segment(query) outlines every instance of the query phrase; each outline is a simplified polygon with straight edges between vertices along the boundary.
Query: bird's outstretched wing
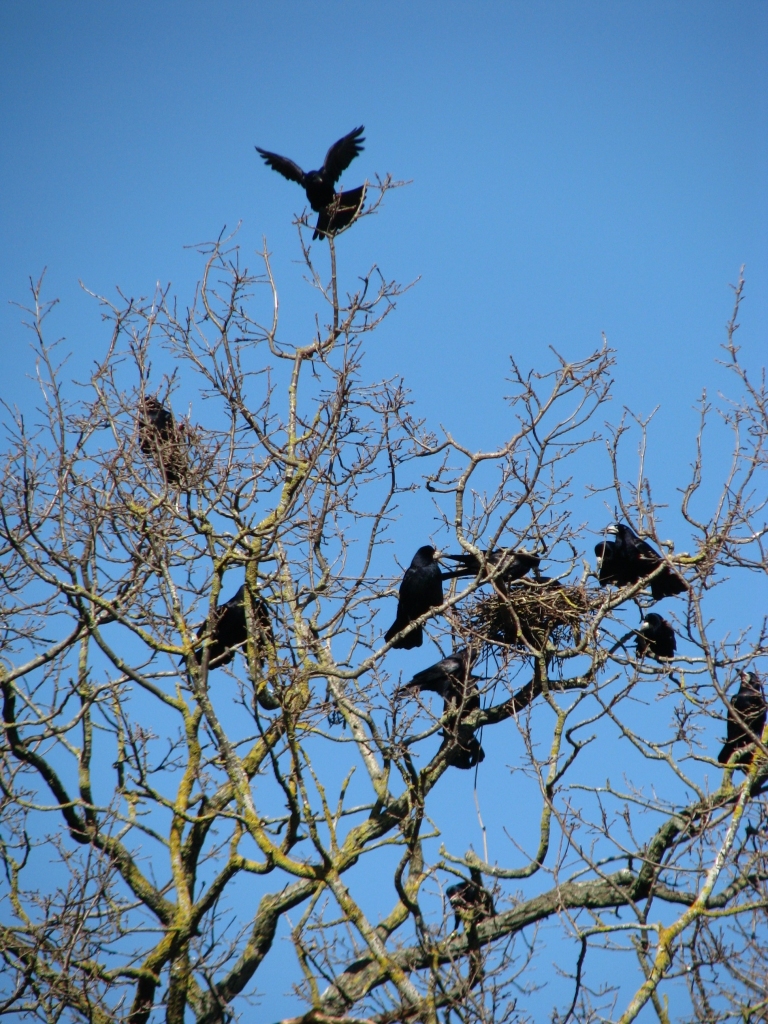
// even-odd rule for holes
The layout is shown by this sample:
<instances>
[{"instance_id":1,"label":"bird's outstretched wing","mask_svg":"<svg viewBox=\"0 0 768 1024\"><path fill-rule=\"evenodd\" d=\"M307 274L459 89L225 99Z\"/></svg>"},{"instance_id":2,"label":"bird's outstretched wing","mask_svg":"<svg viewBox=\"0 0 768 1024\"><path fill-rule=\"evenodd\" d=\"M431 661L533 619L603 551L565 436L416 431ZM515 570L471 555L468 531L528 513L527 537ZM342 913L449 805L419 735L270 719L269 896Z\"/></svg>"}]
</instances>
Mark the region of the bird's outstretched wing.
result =
<instances>
[{"instance_id":1,"label":"bird's outstretched wing","mask_svg":"<svg viewBox=\"0 0 768 1024\"><path fill-rule=\"evenodd\" d=\"M326 155L322 170L323 178L335 184L343 172L351 162L363 149L362 144L365 140L363 136L364 126L361 125L334 143L329 149Z\"/></svg>"},{"instance_id":2,"label":"bird's outstretched wing","mask_svg":"<svg viewBox=\"0 0 768 1024\"><path fill-rule=\"evenodd\" d=\"M257 145L255 148L268 166L290 180L303 185L305 175L301 168L293 161L285 157L275 153L261 149Z\"/></svg>"}]
</instances>

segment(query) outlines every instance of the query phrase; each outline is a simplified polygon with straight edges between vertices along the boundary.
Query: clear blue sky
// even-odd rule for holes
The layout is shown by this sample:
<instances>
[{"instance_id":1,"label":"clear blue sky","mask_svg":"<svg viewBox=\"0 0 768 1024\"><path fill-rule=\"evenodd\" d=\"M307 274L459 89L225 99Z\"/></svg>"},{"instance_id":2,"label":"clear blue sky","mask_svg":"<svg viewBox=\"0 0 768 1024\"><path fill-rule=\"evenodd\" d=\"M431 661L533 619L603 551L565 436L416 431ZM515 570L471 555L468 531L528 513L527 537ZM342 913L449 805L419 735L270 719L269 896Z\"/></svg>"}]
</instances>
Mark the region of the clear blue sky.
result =
<instances>
[{"instance_id":1,"label":"clear blue sky","mask_svg":"<svg viewBox=\"0 0 768 1024\"><path fill-rule=\"evenodd\" d=\"M746 263L747 288L740 339L752 367L765 362L768 307L768 5L765 1L417 3L307 2L47 2L3 0L0 10L0 340L4 359L0 396L23 406L31 401L31 361L15 300L25 301L27 280L48 266L47 293L62 299L51 333L67 337L73 374L82 378L107 345L97 306L79 290L78 280L96 292L147 295L159 280L188 302L201 265L188 246L242 223L239 239L248 262L264 234L273 253L285 315L308 307L290 218L304 205L300 190L263 167L254 144L286 154L307 168L318 165L331 141L364 122L367 147L343 178L349 186L386 171L413 184L389 197L380 216L363 221L338 241L345 267L362 273L375 261L387 278L421 279L369 346L368 378L404 374L421 414L479 446L496 444L504 435L507 356L547 369L549 344L575 358L598 346L602 330L618 352L614 421L625 403L643 415L659 405L651 464L657 499L674 502L676 484L692 456L693 404L704 388L717 389L725 380L715 364L732 304L728 286ZM404 540L403 560L427 537Z\"/></svg>"}]
</instances>

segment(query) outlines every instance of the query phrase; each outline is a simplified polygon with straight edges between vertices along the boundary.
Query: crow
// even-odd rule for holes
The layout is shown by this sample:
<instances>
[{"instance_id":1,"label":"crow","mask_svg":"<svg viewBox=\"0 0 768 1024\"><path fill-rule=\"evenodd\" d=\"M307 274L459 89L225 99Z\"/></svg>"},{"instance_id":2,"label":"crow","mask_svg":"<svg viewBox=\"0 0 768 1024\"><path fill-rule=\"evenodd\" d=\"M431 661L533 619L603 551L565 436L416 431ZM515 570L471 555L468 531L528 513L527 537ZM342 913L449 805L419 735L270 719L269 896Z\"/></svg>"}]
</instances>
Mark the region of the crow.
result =
<instances>
[{"instance_id":1,"label":"crow","mask_svg":"<svg viewBox=\"0 0 768 1024\"><path fill-rule=\"evenodd\" d=\"M726 741L719 754L718 761L723 764L727 763L735 752L761 738L766 721L766 700L760 676L755 672L742 671L739 690L730 701L727 718L727 736Z\"/></svg>"},{"instance_id":2,"label":"crow","mask_svg":"<svg viewBox=\"0 0 768 1024\"><path fill-rule=\"evenodd\" d=\"M458 714L457 720L450 731L442 731L443 740L440 749L452 748L448 764L467 771L485 759L485 753L471 728L461 724L464 718L480 708L480 697L477 686L479 678L470 673L476 656L470 649L464 648L415 675L412 679L397 690L395 696L402 696L406 691L435 692L443 698L443 715Z\"/></svg>"},{"instance_id":3,"label":"crow","mask_svg":"<svg viewBox=\"0 0 768 1024\"><path fill-rule=\"evenodd\" d=\"M601 586L611 583L618 587L631 585L646 577L663 565L663 569L649 583L654 600L683 593L687 588L682 578L663 563L663 557L647 543L639 538L628 525L616 523L607 528L606 532L615 536L617 540L601 542L594 547L598 560L598 579Z\"/></svg>"},{"instance_id":4,"label":"crow","mask_svg":"<svg viewBox=\"0 0 768 1024\"><path fill-rule=\"evenodd\" d=\"M406 691L427 691L437 693L443 698L446 712L451 703L457 704L466 715L481 707L477 685L479 677L472 676L471 669L476 656L467 647L455 652L428 668L416 673L412 679L397 690L395 696L401 695Z\"/></svg>"},{"instance_id":5,"label":"crow","mask_svg":"<svg viewBox=\"0 0 768 1024\"><path fill-rule=\"evenodd\" d=\"M640 626L636 632L637 638L636 645L637 657L642 659L647 655L657 660L664 658L673 658L676 650L676 640L674 631L670 623L655 612L650 612L644 617Z\"/></svg>"},{"instance_id":6,"label":"crow","mask_svg":"<svg viewBox=\"0 0 768 1024\"><path fill-rule=\"evenodd\" d=\"M394 622L385 634L385 640L388 642L417 618L443 602L442 577L439 564L435 557L436 551L432 546L426 545L418 549L404 575L399 594L397 614ZM420 625L393 642L393 648L408 649L423 646L423 629Z\"/></svg>"},{"instance_id":7,"label":"crow","mask_svg":"<svg viewBox=\"0 0 768 1024\"><path fill-rule=\"evenodd\" d=\"M152 457L162 472L167 482L176 487L182 481L187 469L186 439L181 428L175 424L172 412L164 407L155 397L145 397L143 404L143 415L139 420L139 440L141 449L144 454Z\"/></svg>"},{"instance_id":8,"label":"crow","mask_svg":"<svg viewBox=\"0 0 768 1024\"><path fill-rule=\"evenodd\" d=\"M478 869L471 869L471 879L451 886L446 889L446 896L455 916L454 930L458 930L463 920L466 926L487 918L495 916L496 912L492 896L482 885L482 877Z\"/></svg>"},{"instance_id":9,"label":"crow","mask_svg":"<svg viewBox=\"0 0 768 1024\"><path fill-rule=\"evenodd\" d=\"M461 568L443 574L443 579L476 576L484 570L482 581L486 581L492 577L503 586L522 578L532 569L537 570L541 560L539 556L522 551L516 551L510 548L496 548L485 552L483 559L471 553L465 553L454 555L447 554L441 557L458 562Z\"/></svg>"},{"instance_id":10,"label":"crow","mask_svg":"<svg viewBox=\"0 0 768 1024\"><path fill-rule=\"evenodd\" d=\"M211 620L207 619L198 630L197 636L200 640L208 633L209 669L216 668L230 663L234 658L236 649L244 645L248 638L245 603L245 583L238 590L232 598L217 607ZM252 602L256 626L259 632L256 642L257 652L262 655L267 644L274 645L274 638L269 613L269 607L264 599L259 597ZM197 663L201 665L205 648L203 644L194 651Z\"/></svg>"},{"instance_id":11,"label":"crow","mask_svg":"<svg viewBox=\"0 0 768 1024\"><path fill-rule=\"evenodd\" d=\"M486 755L472 728L459 725L453 733L441 732L443 739L439 751L440 752L447 748L452 748L448 760L448 765L463 770L470 770L483 761Z\"/></svg>"},{"instance_id":12,"label":"crow","mask_svg":"<svg viewBox=\"0 0 768 1024\"><path fill-rule=\"evenodd\" d=\"M365 186L337 194L334 188L342 173L362 150L364 126L361 125L334 143L328 150L322 168L305 173L295 162L278 154L255 147L268 166L290 180L299 183L304 189L312 209L319 214L313 238L333 234L352 222L362 206L365 195Z\"/></svg>"}]
</instances>

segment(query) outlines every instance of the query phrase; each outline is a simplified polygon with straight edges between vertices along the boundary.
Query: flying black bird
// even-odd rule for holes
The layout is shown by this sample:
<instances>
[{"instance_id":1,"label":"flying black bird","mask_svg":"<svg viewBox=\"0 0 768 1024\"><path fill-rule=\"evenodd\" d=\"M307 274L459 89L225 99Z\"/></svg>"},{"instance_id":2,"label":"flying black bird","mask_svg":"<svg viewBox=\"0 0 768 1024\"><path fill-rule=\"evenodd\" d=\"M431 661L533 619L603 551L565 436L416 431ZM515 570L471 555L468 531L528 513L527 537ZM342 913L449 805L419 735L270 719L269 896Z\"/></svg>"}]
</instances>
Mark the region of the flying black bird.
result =
<instances>
[{"instance_id":1,"label":"flying black bird","mask_svg":"<svg viewBox=\"0 0 768 1024\"><path fill-rule=\"evenodd\" d=\"M216 609L212 621L206 620L197 632L198 640L208 634L209 670L230 663L234 658L236 649L244 644L248 638L245 602L245 585L242 585L233 597ZM257 651L263 652L266 644L275 644L269 613L269 607L263 598L255 598L252 603L256 627L260 634L256 641ZM202 663L205 647L201 646L194 651L198 664Z\"/></svg>"},{"instance_id":2,"label":"flying black bird","mask_svg":"<svg viewBox=\"0 0 768 1024\"><path fill-rule=\"evenodd\" d=\"M458 930L462 921L467 925L494 916L496 912L492 896L482 885L482 875L475 869L471 869L472 880L465 881L451 886L446 889L446 896L455 915L455 930Z\"/></svg>"},{"instance_id":3,"label":"flying black bird","mask_svg":"<svg viewBox=\"0 0 768 1024\"><path fill-rule=\"evenodd\" d=\"M651 574L663 564L663 558L646 542L640 539L628 525L616 523L607 528L606 532L615 536L617 540L601 542L594 547L598 560L598 579L601 586L611 583L618 587L632 584ZM649 583L654 600L683 593L687 588L682 578L666 565Z\"/></svg>"},{"instance_id":4,"label":"flying black bird","mask_svg":"<svg viewBox=\"0 0 768 1024\"><path fill-rule=\"evenodd\" d=\"M735 752L760 738L766 722L766 700L760 676L755 672L742 671L739 690L731 700L727 718L727 739L718 756L719 763L726 764Z\"/></svg>"},{"instance_id":5,"label":"flying black bird","mask_svg":"<svg viewBox=\"0 0 768 1024\"><path fill-rule=\"evenodd\" d=\"M531 569L538 569L541 560L539 556L522 551L516 551L510 548L496 548L486 552L484 556L486 567L484 579L488 579L492 575L502 586L523 578ZM443 574L443 579L477 576L483 568L483 560L475 554L465 553L454 555L447 554L441 557L461 563L461 568Z\"/></svg>"},{"instance_id":6,"label":"flying black bird","mask_svg":"<svg viewBox=\"0 0 768 1024\"><path fill-rule=\"evenodd\" d=\"M139 440L142 451L153 458L163 473L167 482L175 486L181 482L187 469L186 438L181 428L175 424L172 412L167 409L154 397L145 397L143 405L143 415L139 421Z\"/></svg>"},{"instance_id":7,"label":"flying black bird","mask_svg":"<svg viewBox=\"0 0 768 1024\"><path fill-rule=\"evenodd\" d=\"M676 650L676 640L674 631L670 623L655 612L650 612L644 617L637 633L636 649L638 658L643 658L647 655L657 660L661 658L673 658Z\"/></svg>"},{"instance_id":8,"label":"flying black bird","mask_svg":"<svg viewBox=\"0 0 768 1024\"><path fill-rule=\"evenodd\" d=\"M385 635L385 640L389 641L409 624L432 608L440 605L443 601L441 570L438 562L435 558L436 551L433 547L426 545L418 549L404 575L400 589L396 619ZM392 646L401 649L411 649L423 645L423 630L420 625L395 641Z\"/></svg>"},{"instance_id":9,"label":"flying black bird","mask_svg":"<svg viewBox=\"0 0 768 1024\"><path fill-rule=\"evenodd\" d=\"M299 183L304 189L312 209L319 214L313 238L335 233L350 224L361 208L365 194L365 186L336 194L335 186L342 173L362 150L364 126L361 125L334 143L328 150L322 168L305 173L295 162L278 154L255 147L268 166L290 180Z\"/></svg>"}]
</instances>

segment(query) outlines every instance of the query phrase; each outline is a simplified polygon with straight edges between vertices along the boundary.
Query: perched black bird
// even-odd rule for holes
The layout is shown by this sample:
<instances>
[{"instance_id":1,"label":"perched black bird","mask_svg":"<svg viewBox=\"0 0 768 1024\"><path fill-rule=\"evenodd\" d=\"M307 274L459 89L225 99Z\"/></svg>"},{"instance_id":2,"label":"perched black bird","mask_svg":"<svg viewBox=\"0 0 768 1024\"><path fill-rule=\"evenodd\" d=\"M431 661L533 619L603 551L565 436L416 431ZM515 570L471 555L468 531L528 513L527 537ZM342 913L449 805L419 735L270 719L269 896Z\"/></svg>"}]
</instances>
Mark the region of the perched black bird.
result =
<instances>
[{"instance_id":1,"label":"perched black bird","mask_svg":"<svg viewBox=\"0 0 768 1024\"><path fill-rule=\"evenodd\" d=\"M495 916L496 912L492 896L482 885L482 875L474 868L471 872L472 880L459 883L446 888L446 896L455 915L455 930L459 930L462 920L467 925Z\"/></svg>"},{"instance_id":2,"label":"perched black bird","mask_svg":"<svg viewBox=\"0 0 768 1024\"><path fill-rule=\"evenodd\" d=\"M760 738L766 722L766 700L760 676L755 672L742 671L739 690L731 700L727 718L727 739L718 756L719 763L726 764L735 752Z\"/></svg>"},{"instance_id":3,"label":"perched black bird","mask_svg":"<svg viewBox=\"0 0 768 1024\"><path fill-rule=\"evenodd\" d=\"M399 696L408 691L422 692L427 691L436 693L443 698L443 716L453 712L456 719L451 727L441 733L443 740L440 749L452 748L448 764L467 771L485 759L485 753L476 737L473 729L462 724L464 718L480 708L480 697L477 684L479 678L470 673L475 659L474 653L467 647L452 654L439 662L418 673L406 684L398 689L395 696Z\"/></svg>"},{"instance_id":4,"label":"perched black bird","mask_svg":"<svg viewBox=\"0 0 768 1024\"><path fill-rule=\"evenodd\" d=\"M655 612L649 612L643 619L637 633L636 649L638 658L643 658L647 655L657 660L664 658L673 658L676 650L676 640L674 631L670 623Z\"/></svg>"},{"instance_id":5,"label":"perched black bird","mask_svg":"<svg viewBox=\"0 0 768 1024\"><path fill-rule=\"evenodd\" d=\"M154 397L145 397L143 405L143 415L139 421L139 436L140 446L144 454L152 457L163 473L167 482L175 486L181 482L187 470L187 440L181 428L175 424L172 412L167 409Z\"/></svg>"},{"instance_id":6,"label":"perched black bird","mask_svg":"<svg viewBox=\"0 0 768 1024\"><path fill-rule=\"evenodd\" d=\"M209 669L215 668L230 663L234 658L236 649L244 644L248 638L245 602L245 585L242 585L231 599L218 606L211 621L206 620L198 630L197 635L200 640L208 633ZM269 607L263 598L256 598L253 602L255 624L260 634L256 643L257 650L262 652L267 644L275 644L269 613ZM197 662L201 665L205 648L203 645L194 651Z\"/></svg>"},{"instance_id":7,"label":"perched black bird","mask_svg":"<svg viewBox=\"0 0 768 1024\"><path fill-rule=\"evenodd\" d=\"M385 635L385 640L389 641L398 633L417 618L443 602L442 579L439 563L435 559L436 550L428 544L418 549L405 573L400 589L396 619ZM423 645L423 630L420 625L395 641L392 646L399 649L411 649Z\"/></svg>"},{"instance_id":8,"label":"perched black bird","mask_svg":"<svg viewBox=\"0 0 768 1024\"><path fill-rule=\"evenodd\" d=\"M485 579L493 575L495 580L504 586L522 578L532 569L538 569L541 560L539 556L522 551L516 551L510 548L496 548L485 552L486 574ZM461 568L443 574L443 579L477 576L483 567L483 561L477 555L466 553L453 555L447 554L442 557L461 563Z\"/></svg>"},{"instance_id":9,"label":"perched black bird","mask_svg":"<svg viewBox=\"0 0 768 1024\"><path fill-rule=\"evenodd\" d=\"M598 579L601 586L611 583L618 587L631 585L649 575L663 563L662 557L646 542L640 539L628 525L616 523L607 528L606 532L615 536L615 541L605 541L595 545L595 553L598 558ZM663 568L649 583L654 601L685 592L686 586L682 578L665 564Z\"/></svg>"},{"instance_id":10,"label":"perched black bird","mask_svg":"<svg viewBox=\"0 0 768 1024\"><path fill-rule=\"evenodd\" d=\"M416 673L412 679L397 690L396 696L401 695L406 691L427 691L437 693L443 698L446 712L451 702L461 707L464 714L468 714L480 707L480 701L477 686L478 677L473 676L471 672L474 656L470 649L466 648L455 652L426 669Z\"/></svg>"},{"instance_id":11,"label":"perched black bird","mask_svg":"<svg viewBox=\"0 0 768 1024\"><path fill-rule=\"evenodd\" d=\"M443 741L440 746L439 752L449 747L453 748L448 759L448 765L463 770L470 770L483 761L486 755L473 730L467 726L458 725L453 732L442 731Z\"/></svg>"},{"instance_id":12,"label":"perched black bird","mask_svg":"<svg viewBox=\"0 0 768 1024\"><path fill-rule=\"evenodd\" d=\"M319 214L313 238L335 233L350 224L361 208L365 194L365 185L336 195L335 186L342 173L362 150L364 126L361 125L334 143L328 150L322 168L305 173L295 162L278 154L255 147L267 165L287 178L300 184L304 189L312 209Z\"/></svg>"}]
</instances>

